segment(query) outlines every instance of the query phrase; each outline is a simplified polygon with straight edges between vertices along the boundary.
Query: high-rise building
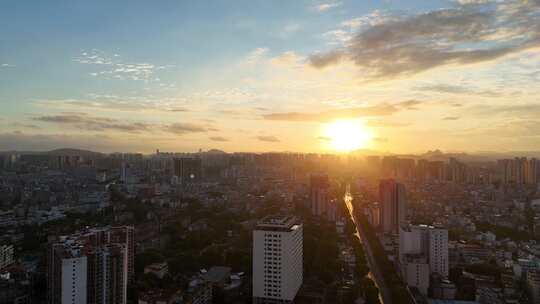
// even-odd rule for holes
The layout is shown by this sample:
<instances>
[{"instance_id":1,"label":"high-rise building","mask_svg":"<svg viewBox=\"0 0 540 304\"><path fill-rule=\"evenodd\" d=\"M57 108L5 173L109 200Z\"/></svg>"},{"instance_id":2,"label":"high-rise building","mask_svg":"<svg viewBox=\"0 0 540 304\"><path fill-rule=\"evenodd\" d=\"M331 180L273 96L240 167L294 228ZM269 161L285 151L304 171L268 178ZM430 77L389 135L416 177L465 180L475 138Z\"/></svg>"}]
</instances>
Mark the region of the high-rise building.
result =
<instances>
[{"instance_id":1,"label":"high-rise building","mask_svg":"<svg viewBox=\"0 0 540 304\"><path fill-rule=\"evenodd\" d=\"M399 226L405 223L406 217L406 193L404 185L392 179L381 180L379 187L379 201L381 208L381 224L383 232L397 234L399 231Z\"/></svg>"},{"instance_id":2,"label":"high-rise building","mask_svg":"<svg viewBox=\"0 0 540 304\"><path fill-rule=\"evenodd\" d=\"M10 265L14 262L14 249L13 245L3 244L5 245L0 245L0 270Z\"/></svg>"},{"instance_id":3,"label":"high-rise building","mask_svg":"<svg viewBox=\"0 0 540 304\"><path fill-rule=\"evenodd\" d=\"M427 295L430 281L430 271L429 264L426 257L421 255L408 254L403 262L404 271L404 275L405 281L409 287L417 287L421 294Z\"/></svg>"},{"instance_id":4,"label":"high-rise building","mask_svg":"<svg viewBox=\"0 0 540 304\"><path fill-rule=\"evenodd\" d=\"M253 233L253 303L292 303L303 282L303 227L294 216L269 216L259 221Z\"/></svg>"},{"instance_id":5,"label":"high-rise building","mask_svg":"<svg viewBox=\"0 0 540 304\"><path fill-rule=\"evenodd\" d=\"M133 283L135 276L134 264L135 254L134 226L116 226L110 228L109 237L109 242L112 243L124 244L127 249L128 279L128 283Z\"/></svg>"},{"instance_id":6,"label":"high-rise building","mask_svg":"<svg viewBox=\"0 0 540 304\"><path fill-rule=\"evenodd\" d=\"M449 160L447 174L448 174L447 179L448 180L455 183L462 183L466 181L467 173L467 166L463 163L459 161L455 158L450 158Z\"/></svg>"},{"instance_id":7,"label":"high-rise building","mask_svg":"<svg viewBox=\"0 0 540 304\"><path fill-rule=\"evenodd\" d=\"M124 183L128 183L129 175L129 164L126 163L126 161L122 161L121 164L120 177L120 181Z\"/></svg>"},{"instance_id":8,"label":"high-rise building","mask_svg":"<svg viewBox=\"0 0 540 304\"><path fill-rule=\"evenodd\" d=\"M130 254L133 259L133 227L118 227L110 228L106 227L87 229L69 236L63 236L56 242L49 245L47 263L48 304L80 303L97 304L122 304L127 302L127 286L130 275Z\"/></svg>"},{"instance_id":9,"label":"high-rise building","mask_svg":"<svg viewBox=\"0 0 540 304\"><path fill-rule=\"evenodd\" d=\"M179 177L180 183L184 185L187 184L202 181L202 160L199 158L188 158L184 157L182 158L174 158L174 175Z\"/></svg>"},{"instance_id":10,"label":"high-rise building","mask_svg":"<svg viewBox=\"0 0 540 304\"><path fill-rule=\"evenodd\" d=\"M540 163L538 159L534 158L528 160L527 158L523 157L517 157L513 159L502 159L497 161L498 172L501 182L505 184L511 183L520 185L523 184L538 184L540 181Z\"/></svg>"},{"instance_id":11,"label":"high-rise building","mask_svg":"<svg viewBox=\"0 0 540 304\"><path fill-rule=\"evenodd\" d=\"M424 294L426 294L430 275L437 274L446 279L449 273L448 266L448 232L445 228L422 225L404 225L400 227L399 236L399 262L401 266L403 277L407 279L407 286L416 287Z\"/></svg>"},{"instance_id":12,"label":"high-rise building","mask_svg":"<svg viewBox=\"0 0 540 304\"><path fill-rule=\"evenodd\" d=\"M532 303L540 303L540 271L538 270L533 270L526 273L526 283L527 289L530 299Z\"/></svg>"},{"instance_id":13,"label":"high-rise building","mask_svg":"<svg viewBox=\"0 0 540 304\"><path fill-rule=\"evenodd\" d=\"M327 220L334 221L336 220L336 201L331 199L330 200L329 187L329 180L327 175L323 174L313 174L310 178L310 203L311 213L316 216L321 216L326 218Z\"/></svg>"},{"instance_id":14,"label":"high-rise building","mask_svg":"<svg viewBox=\"0 0 540 304\"><path fill-rule=\"evenodd\" d=\"M47 280L48 286L48 303L52 304L83 303L89 303L87 294L88 290L88 259L86 255L83 251L80 245L67 242L64 244L53 244L49 250L48 265L48 276Z\"/></svg>"},{"instance_id":15,"label":"high-rise building","mask_svg":"<svg viewBox=\"0 0 540 304\"><path fill-rule=\"evenodd\" d=\"M429 261L431 273L437 273L444 277L448 277L449 272L448 259L448 230L446 229L435 227L430 227L429 232Z\"/></svg>"}]
</instances>

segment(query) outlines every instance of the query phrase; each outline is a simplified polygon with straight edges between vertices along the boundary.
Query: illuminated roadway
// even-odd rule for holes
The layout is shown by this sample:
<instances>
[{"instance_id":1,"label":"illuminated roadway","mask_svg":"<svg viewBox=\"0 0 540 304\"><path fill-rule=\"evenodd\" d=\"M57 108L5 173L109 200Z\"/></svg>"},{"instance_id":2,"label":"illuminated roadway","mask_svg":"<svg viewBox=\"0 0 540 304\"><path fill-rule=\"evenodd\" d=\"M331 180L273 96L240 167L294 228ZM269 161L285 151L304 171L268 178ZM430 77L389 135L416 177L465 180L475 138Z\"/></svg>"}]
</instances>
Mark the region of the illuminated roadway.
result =
<instances>
[{"instance_id":1,"label":"illuminated roadway","mask_svg":"<svg viewBox=\"0 0 540 304\"><path fill-rule=\"evenodd\" d=\"M372 279L379 290L379 299L382 304L392 304L390 290L386 286L384 282L382 274L375 261L372 250L368 242L362 240L367 240L365 233L357 223L356 217L354 211L354 207L352 203L353 198L350 192L350 185L347 185L347 189L344 196L344 200L348 210L351 219L355 225L356 229L356 235L363 247L370 270L368 276Z\"/></svg>"}]
</instances>

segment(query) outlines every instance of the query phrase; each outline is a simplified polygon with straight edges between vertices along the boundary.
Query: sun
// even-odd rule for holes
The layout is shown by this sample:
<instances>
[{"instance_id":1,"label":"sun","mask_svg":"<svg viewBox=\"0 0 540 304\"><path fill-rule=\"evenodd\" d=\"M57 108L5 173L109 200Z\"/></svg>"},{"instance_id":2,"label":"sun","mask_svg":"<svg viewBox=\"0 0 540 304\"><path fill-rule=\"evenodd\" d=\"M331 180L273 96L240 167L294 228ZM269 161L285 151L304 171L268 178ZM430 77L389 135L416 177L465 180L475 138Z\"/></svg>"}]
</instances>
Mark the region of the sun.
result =
<instances>
[{"instance_id":1,"label":"sun","mask_svg":"<svg viewBox=\"0 0 540 304\"><path fill-rule=\"evenodd\" d=\"M328 139L330 147L335 150L342 152L347 152L363 148L365 148L373 136L371 130L367 129L362 120L337 120L324 126L323 135L324 138Z\"/></svg>"}]
</instances>

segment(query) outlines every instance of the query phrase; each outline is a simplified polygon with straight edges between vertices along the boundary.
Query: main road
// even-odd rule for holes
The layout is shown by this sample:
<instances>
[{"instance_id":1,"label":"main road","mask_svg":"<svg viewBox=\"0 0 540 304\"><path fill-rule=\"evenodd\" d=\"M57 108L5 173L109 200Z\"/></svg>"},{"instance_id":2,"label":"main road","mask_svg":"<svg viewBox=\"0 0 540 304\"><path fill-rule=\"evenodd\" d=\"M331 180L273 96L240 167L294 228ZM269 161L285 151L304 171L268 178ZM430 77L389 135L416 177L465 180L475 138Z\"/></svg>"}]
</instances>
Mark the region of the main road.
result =
<instances>
[{"instance_id":1,"label":"main road","mask_svg":"<svg viewBox=\"0 0 540 304\"><path fill-rule=\"evenodd\" d=\"M358 222L354 211L353 198L350 192L350 185L347 185L347 189L344 196L344 200L348 210L351 219L355 225L356 229L356 235L363 247L369 265L370 271L369 276L375 283L375 284L379 290L379 299L382 304L391 304L392 302L390 290L389 290L384 281L381 270L379 268L373 255L373 252L367 239L365 233L362 229Z\"/></svg>"}]
</instances>

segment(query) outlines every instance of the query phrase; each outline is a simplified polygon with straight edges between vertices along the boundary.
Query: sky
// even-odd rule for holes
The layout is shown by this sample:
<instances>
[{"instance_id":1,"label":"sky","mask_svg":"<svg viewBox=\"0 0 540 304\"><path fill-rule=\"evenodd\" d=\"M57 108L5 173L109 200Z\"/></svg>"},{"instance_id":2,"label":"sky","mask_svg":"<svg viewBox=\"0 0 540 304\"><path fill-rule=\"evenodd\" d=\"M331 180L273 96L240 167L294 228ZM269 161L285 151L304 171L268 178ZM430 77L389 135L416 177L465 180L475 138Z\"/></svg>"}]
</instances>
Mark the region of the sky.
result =
<instances>
[{"instance_id":1,"label":"sky","mask_svg":"<svg viewBox=\"0 0 540 304\"><path fill-rule=\"evenodd\" d=\"M333 152L336 148L326 131L338 121L354 121L359 127L342 133L363 138L362 149L400 153L415 153L436 149L447 151L540 151L540 0L356 1L255 1L133 1L16 1L0 0L0 150L47 150L66 147L109 152L195 151L215 148L227 151L255 151Z\"/></svg>"}]
</instances>

